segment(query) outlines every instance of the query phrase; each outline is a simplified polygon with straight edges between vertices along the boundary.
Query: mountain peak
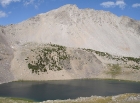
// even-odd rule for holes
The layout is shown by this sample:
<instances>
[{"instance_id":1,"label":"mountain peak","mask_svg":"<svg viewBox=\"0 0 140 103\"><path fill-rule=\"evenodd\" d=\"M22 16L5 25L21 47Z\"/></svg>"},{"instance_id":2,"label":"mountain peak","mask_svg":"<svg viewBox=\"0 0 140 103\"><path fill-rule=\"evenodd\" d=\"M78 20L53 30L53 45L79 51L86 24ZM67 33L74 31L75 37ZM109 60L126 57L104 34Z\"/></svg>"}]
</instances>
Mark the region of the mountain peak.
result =
<instances>
[{"instance_id":1,"label":"mountain peak","mask_svg":"<svg viewBox=\"0 0 140 103\"><path fill-rule=\"evenodd\" d=\"M59 8L78 8L77 5L73 4L67 4L61 7Z\"/></svg>"},{"instance_id":2,"label":"mountain peak","mask_svg":"<svg viewBox=\"0 0 140 103\"><path fill-rule=\"evenodd\" d=\"M57 9L60 10L61 8L62 12L64 10L69 10L67 11L72 10L77 10L78 9L77 5L72 4L69 4L65 5Z\"/></svg>"}]
</instances>

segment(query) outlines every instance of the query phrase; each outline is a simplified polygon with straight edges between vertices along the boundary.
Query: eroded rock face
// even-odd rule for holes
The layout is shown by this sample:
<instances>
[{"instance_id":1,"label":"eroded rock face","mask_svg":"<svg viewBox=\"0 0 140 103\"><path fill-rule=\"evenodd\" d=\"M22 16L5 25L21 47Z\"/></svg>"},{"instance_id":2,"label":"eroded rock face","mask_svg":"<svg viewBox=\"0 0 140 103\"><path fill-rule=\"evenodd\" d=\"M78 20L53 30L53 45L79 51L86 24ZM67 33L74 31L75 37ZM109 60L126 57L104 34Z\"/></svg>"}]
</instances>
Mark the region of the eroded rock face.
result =
<instances>
[{"instance_id":1,"label":"eroded rock face","mask_svg":"<svg viewBox=\"0 0 140 103\"><path fill-rule=\"evenodd\" d=\"M12 49L8 44L5 37L4 36L4 31L1 27L0 30L0 84L3 83L13 81L14 79L13 75L10 69L11 65L11 62L13 58L13 50Z\"/></svg>"}]
</instances>

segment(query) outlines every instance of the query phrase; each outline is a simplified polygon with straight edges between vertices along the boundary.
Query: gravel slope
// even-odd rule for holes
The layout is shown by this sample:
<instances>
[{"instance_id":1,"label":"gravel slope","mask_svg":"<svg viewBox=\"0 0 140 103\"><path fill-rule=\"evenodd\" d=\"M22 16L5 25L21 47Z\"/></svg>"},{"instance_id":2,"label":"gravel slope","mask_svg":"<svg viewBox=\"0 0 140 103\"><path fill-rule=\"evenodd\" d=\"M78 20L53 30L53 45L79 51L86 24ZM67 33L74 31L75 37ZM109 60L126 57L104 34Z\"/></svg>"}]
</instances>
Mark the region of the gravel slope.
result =
<instances>
[{"instance_id":1,"label":"gravel slope","mask_svg":"<svg viewBox=\"0 0 140 103\"><path fill-rule=\"evenodd\" d=\"M27 43L28 42L49 43L57 44L62 45L69 47L83 48L87 48L95 50L109 53L115 55L129 56L138 57L140 56L140 23L128 17L122 16L123 17L118 17L115 15L109 12L105 11L101 11L90 9L80 9L75 5L65 5L55 10L49 11L50 12L40 14L27 20L17 24L13 24L9 25L4 28L4 31L6 35L6 36L11 39L8 41L11 46L15 46L21 44Z\"/></svg>"}]
</instances>

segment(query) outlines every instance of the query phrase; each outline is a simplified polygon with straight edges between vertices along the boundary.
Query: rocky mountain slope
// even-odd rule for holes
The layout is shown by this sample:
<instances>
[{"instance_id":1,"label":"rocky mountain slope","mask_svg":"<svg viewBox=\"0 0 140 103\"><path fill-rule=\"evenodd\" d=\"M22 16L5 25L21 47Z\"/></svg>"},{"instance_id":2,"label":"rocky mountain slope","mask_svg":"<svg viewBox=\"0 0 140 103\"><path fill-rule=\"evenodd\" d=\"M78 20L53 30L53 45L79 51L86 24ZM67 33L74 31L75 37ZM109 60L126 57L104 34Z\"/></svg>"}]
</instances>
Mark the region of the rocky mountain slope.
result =
<instances>
[{"instance_id":1,"label":"rocky mountain slope","mask_svg":"<svg viewBox=\"0 0 140 103\"><path fill-rule=\"evenodd\" d=\"M0 76L0 83L16 80L49 80L68 79L91 78L113 78L140 81L139 75L140 63L140 24L139 22L125 16L119 17L109 12L103 11L99 11L91 9L80 9L74 5L66 5L64 6L46 13L40 14L27 20L17 24L12 24L5 26L0 26Z\"/></svg>"},{"instance_id":2,"label":"rocky mountain slope","mask_svg":"<svg viewBox=\"0 0 140 103\"><path fill-rule=\"evenodd\" d=\"M69 47L73 47L88 48L117 55L129 56L133 56L137 57L140 56L140 23L128 17L122 16L123 17L118 17L110 12L93 10L94 9L78 9L78 7L74 5L66 5L64 6L46 13L40 14L18 24L6 26L4 29L5 35L6 33L7 38L10 38L9 43L10 45L14 46L18 44L23 44L27 42L49 43L51 42L52 43L62 45Z\"/></svg>"},{"instance_id":3,"label":"rocky mountain slope","mask_svg":"<svg viewBox=\"0 0 140 103\"><path fill-rule=\"evenodd\" d=\"M14 78L13 74L12 74L10 69L11 67L11 61L13 58L13 51L11 47L10 49L10 47L7 43L7 41L3 34L1 33L4 31L0 31L0 83L12 81L10 80L14 80Z\"/></svg>"}]
</instances>

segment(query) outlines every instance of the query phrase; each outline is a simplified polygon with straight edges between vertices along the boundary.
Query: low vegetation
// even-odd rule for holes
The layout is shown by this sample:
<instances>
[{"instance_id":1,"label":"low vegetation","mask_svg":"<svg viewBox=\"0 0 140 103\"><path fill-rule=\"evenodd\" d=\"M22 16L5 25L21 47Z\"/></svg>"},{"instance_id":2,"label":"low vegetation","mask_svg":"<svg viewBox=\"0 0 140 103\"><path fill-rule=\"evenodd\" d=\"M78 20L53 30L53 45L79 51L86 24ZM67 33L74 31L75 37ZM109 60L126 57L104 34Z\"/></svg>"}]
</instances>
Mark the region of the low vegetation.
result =
<instances>
[{"instance_id":1,"label":"low vegetation","mask_svg":"<svg viewBox=\"0 0 140 103\"><path fill-rule=\"evenodd\" d=\"M128 57L122 57L109 54L109 53L97 51L90 49L84 49L86 48L82 49L85 50L85 51L94 53L102 57L106 57L106 58L118 61L122 61L126 63L126 62L131 61L135 63L140 64L140 58Z\"/></svg>"},{"instance_id":2,"label":"low vegetation","mask_svg":"<svg viewBox=\"0 0 140 103\"><path fill-rule=\"evenodd\" d=\"M140 62L140 58L128 57L123 57L123 60L133 61L134 62L139 64ZM126 62L127 61L125 61L125 62Z\"/></svg>"},{"instance_id":3,"label":"low vegetation","mask_svg":"<svg viewBox=\"0 0 140 103\"><path fill-rule=\"evenodd\" d=\"M47 72L49 70L55 71L59 71L63 69L64 69L64 64L63 66L64 61L70 61L70 57L73 58L77 59L77 57L73 56L73 57L68 54L67 54L65 46L62 46L54 44L44 44L44 46L36 46L36 47L31 49L30 51L32 52L33 56L29 55L27 58L24 59L26 60L28 64L28 68L33 71L31 72L39 74L39 72ZM96 54L100 57L104 57L103 58L115 61L115 62L119 64L108 65L109 69L109 70L108 74L112 75L113 79L114 78L119 74L121 70L121 66L120 68L119 63L123 63L127 65L126 66L133 69L138 70L140 69L140 58L128 57L124 57L112 55L108 53L104 52L97 51L90 49L83 49L77 48L79 49L88 52L93 53L93 55ZM131 65L130 65L126 63L131 62ZM70 63L71 62L67 62L66 64ZM29 45L28 43L27 45ZM30 45L32 45L31 43Z\"/></svg>"},{"instance_id":4,"label":"low vegetation","mask_svg":"<svg viewBox=\"0 0 140 103\"><path fill-rule=\"evenodd\" d=\"M69 59L69 55L66 52L66 47L57 45L55 44L50 44L49 46L41 47L33 49L31 49L32 54L35 54L31 57L28 57L24 60L26 60L28 64L28 68L32 70L32 73L36 73L39 74L39 72L47 72L48 68L50 70L57 71L62 70L63 67L62 62L64 62L64 61Z\"/></svg>"},{"instance_id":5,"label":"low vegetation","mask_svg":"<svg viewBox=\"0 0 140 103\"><path fill-rule=\"evenodd\" d=\"M117 63L118 61L118 64L108 65L107 67L109 68L109 72L106 74L109 74L114 78L121 73L121 66L120 68L119 63L122 63L128 66L126 67L129 68L136 70L140 70L140 58L128 57L124 57L112 55L108 53L104 52L97 51L90 49L82 49L88 52L94 53L101 57L107 58L107 59L116 61ZM129 62L132 64L127 63Z\"/></svg>"},{"instance_id":6,"label":"low vegetation","mask_svg":"<svg viewBox=\"0 0 140 103\"><path fill-rule=\"evenodd\" d=\"M136 70L140 70L140 66L138 65L129 65L128 68L131 68Z\"/></svg>"},{"instance_id":7,"label":"low vegetation","mask_svg":"<svg viewBox=\"0 0 140 103\"><path fill-rule=\"evenodd\" d=\"M2 97L4 98L0 97L0 103L34 103L34 101L32 100L19 98L8 98Z\"/></svg>"},{"instance_id":8,"label":"low vegetation","mask_svg":"<svg viewBox=\"0 0 140 103\"><path fill-rule=\"evenodd\" d=\"M113 77L111 78L114 78L121 73L121 66L120 68L119 64L108 64L109 71L106 73L109 74Z\"/></svg>"},{"instance_id":9,"label":"low vegetation","mask_svg":"<svg viewBox=\"0 0 140 103\"><path fill-rule=\"evenodd\" d=\"M100 56L106 57L111 59L112 58L114 57L110 54L105 52L96 51L91 49L82 49L89 52L95 53Z\"/></svg>"}]
</instances>

